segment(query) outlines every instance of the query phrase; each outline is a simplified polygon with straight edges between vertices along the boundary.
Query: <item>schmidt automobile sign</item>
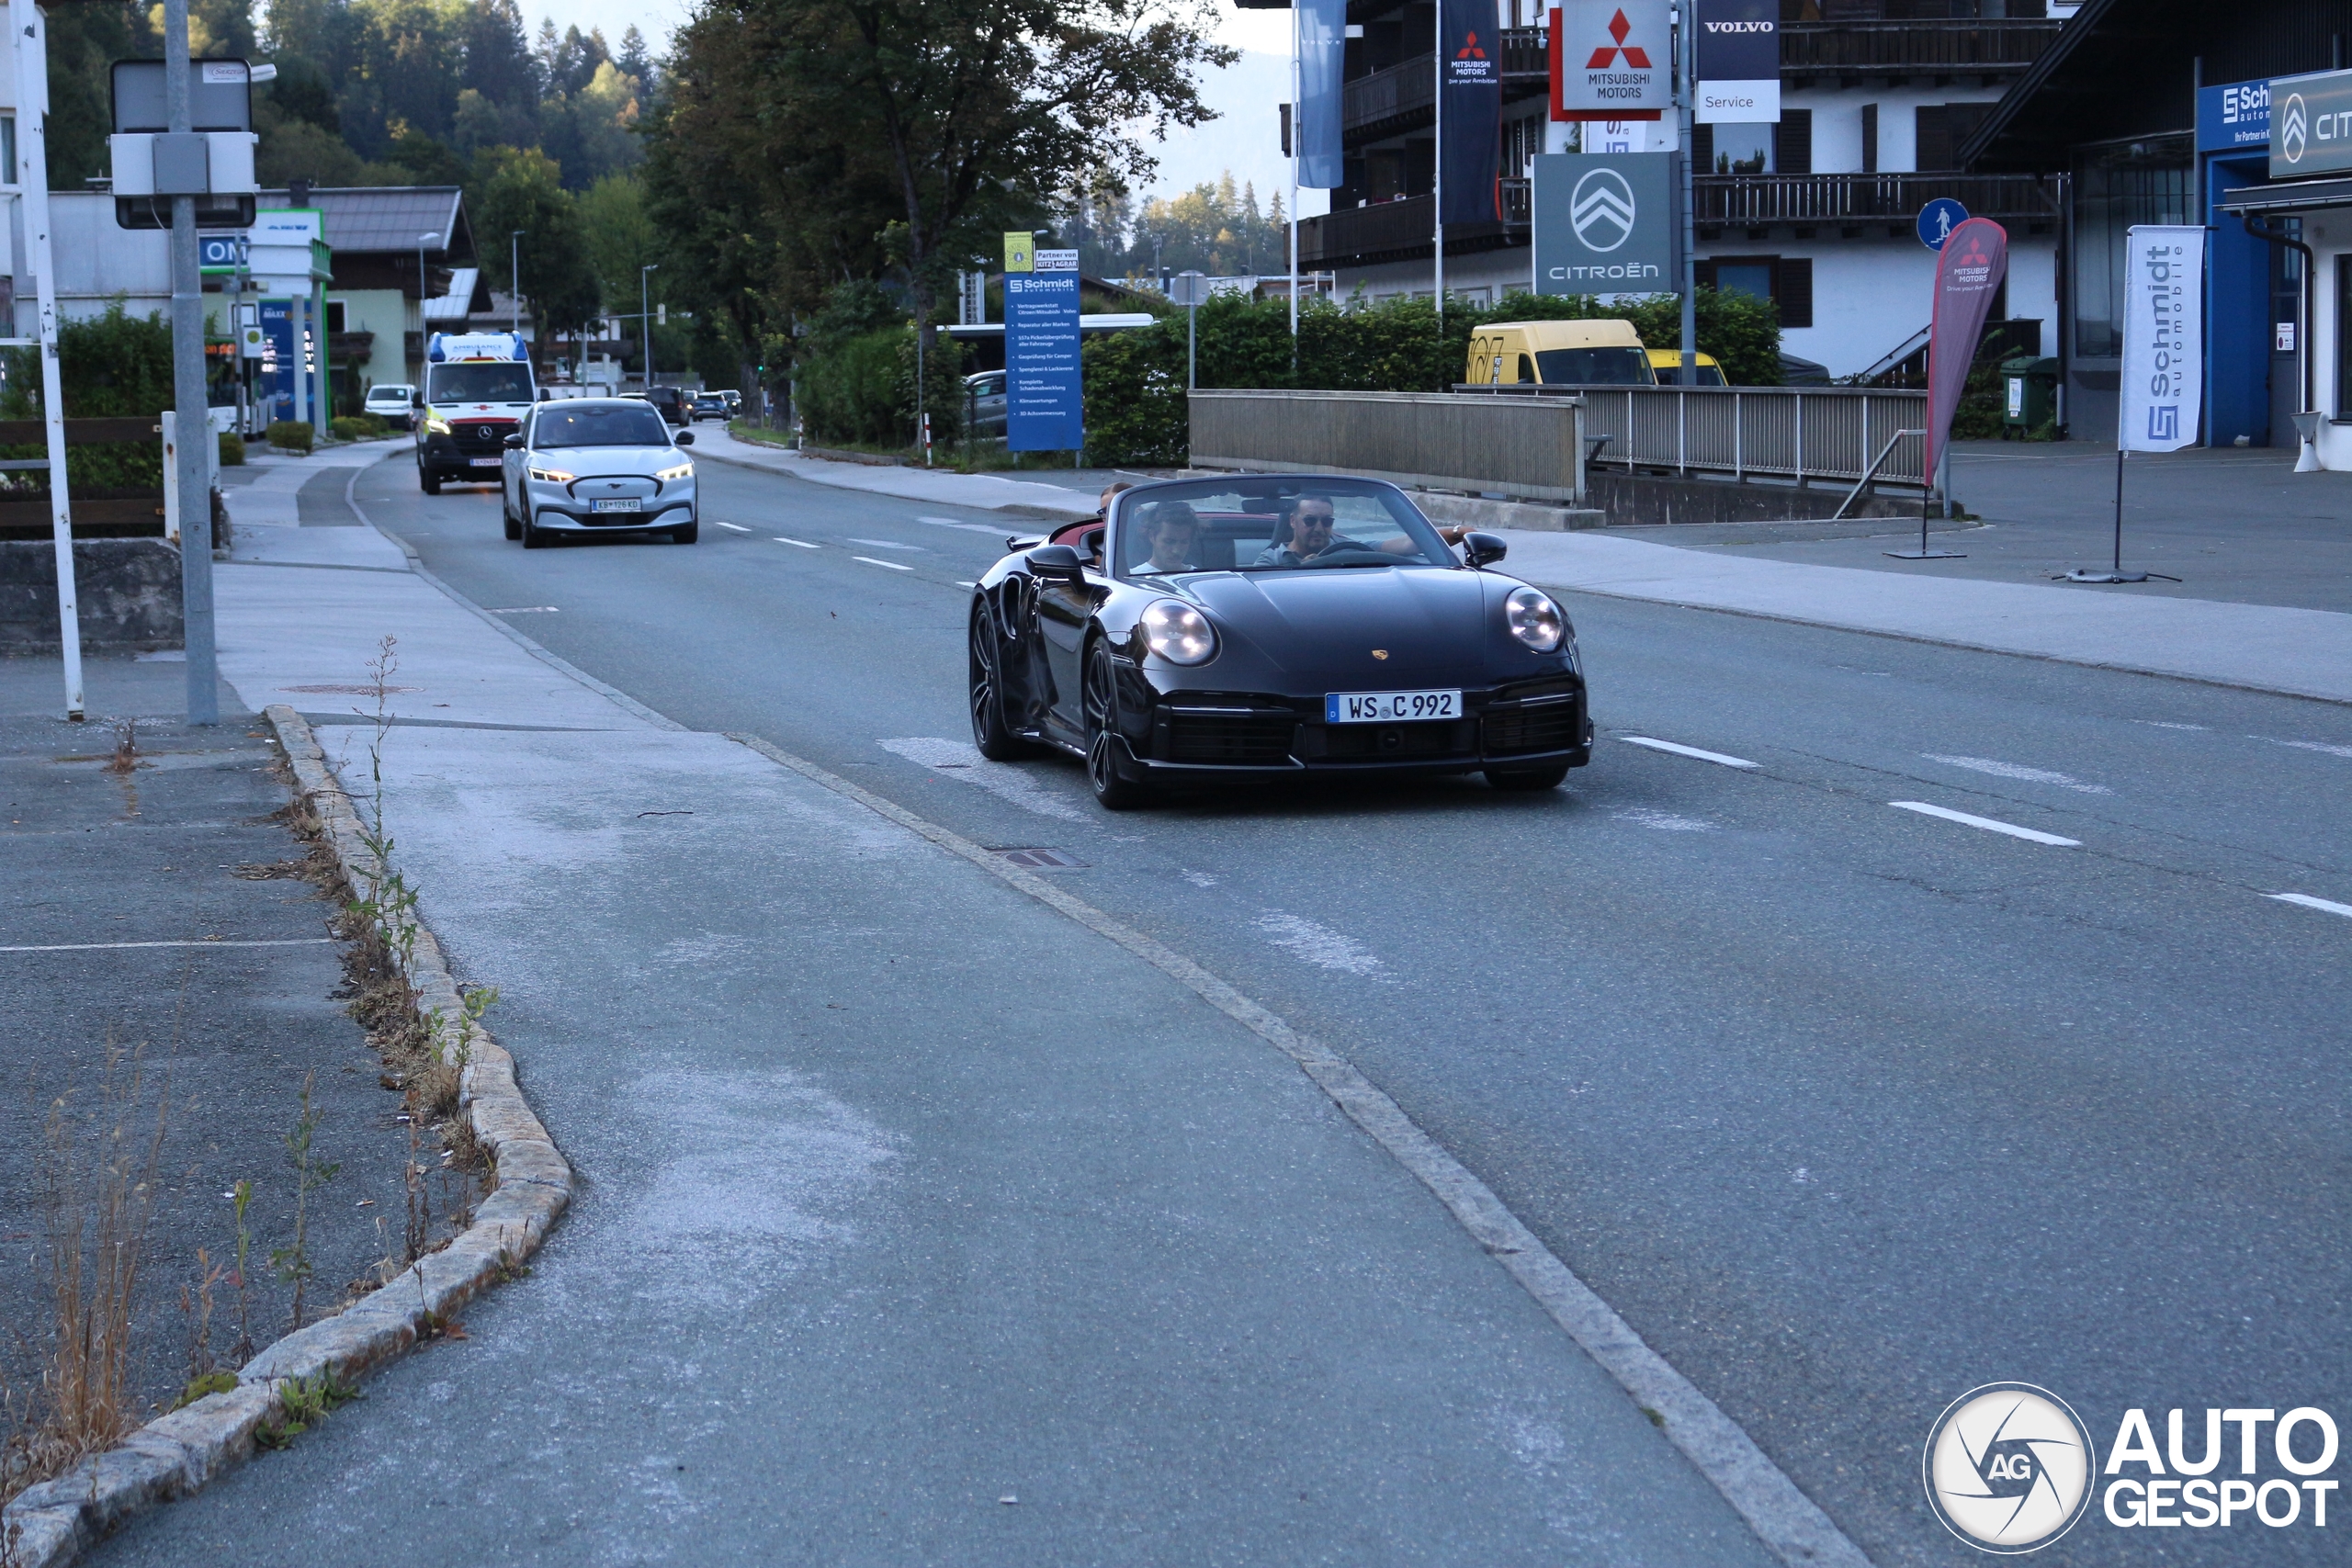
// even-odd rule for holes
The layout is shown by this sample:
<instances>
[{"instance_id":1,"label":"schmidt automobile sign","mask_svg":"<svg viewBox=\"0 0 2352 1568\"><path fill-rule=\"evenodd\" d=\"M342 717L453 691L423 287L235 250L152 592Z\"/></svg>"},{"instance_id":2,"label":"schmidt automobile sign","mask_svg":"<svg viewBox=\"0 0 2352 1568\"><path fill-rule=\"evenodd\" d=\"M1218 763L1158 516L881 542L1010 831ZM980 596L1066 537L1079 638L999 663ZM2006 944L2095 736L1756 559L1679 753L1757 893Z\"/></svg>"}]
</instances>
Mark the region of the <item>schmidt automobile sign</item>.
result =
<instances>
[{"instance_id":1,"label":"schmidt automobile sign","mask_svg":"<svg viewBox=\"0 0 2352 1568\"><path fill-rule=\"evenodd\" d=\"M2274 180L2352 171L2352 70L2275 79L2269 83L2269 175Z\"/></svg>"},{"instance_id":2,"label":"schmidt automobile sign","mask_svg":"<svg viewBox=\"0 0 2352 1568\"><path fill-rule=\"evenodd\" d=\"M1544 294L1613 296L1679 292L1674 255L1671 152L1544 155L1532 159L1533 269L1537 291Z\"/></svg>"}]
</instances>

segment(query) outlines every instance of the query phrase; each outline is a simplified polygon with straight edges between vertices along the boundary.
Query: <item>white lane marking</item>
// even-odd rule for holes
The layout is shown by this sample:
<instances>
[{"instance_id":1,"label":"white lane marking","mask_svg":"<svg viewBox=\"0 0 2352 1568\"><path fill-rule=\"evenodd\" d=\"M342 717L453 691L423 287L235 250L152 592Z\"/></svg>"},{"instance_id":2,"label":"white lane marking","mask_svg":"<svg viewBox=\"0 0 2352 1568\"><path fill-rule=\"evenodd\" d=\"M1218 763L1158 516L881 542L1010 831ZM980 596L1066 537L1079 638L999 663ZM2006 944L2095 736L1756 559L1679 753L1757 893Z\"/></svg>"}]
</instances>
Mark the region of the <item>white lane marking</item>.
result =
<instances>
[{"instance_id":1,"label":"white lane marking","mask_svg":"<svg viewBox=\"0 0 2352 1568\"><path fill-rule=\"evenodd\" d=\"M2352 918L2352 906L2298 893L2277 893L2263 896L2269 898L2346 917Z\"/></svg>"},{"instance_id":2,"label":"white lane marking","mask_svg":"<svg viewBox=\"0 0 2352 1568\"><path fill-rule=\"evenodd\" d=\"M2206 732L2209 727L2186 723L2137 719L2132 721L2154 728L2178 731Z\"/></svg>"},{"instance_id":3,"label":"white lane marking","mask_svg":"<svg viewBox=\"0 0 2352 1568\"><path fill-rule=\"evenodd\" d=\"M2085 794L2109 795L2113 792L2107 786L2082 782L2065 773L1983 758L1927 753L1921 755L1927 759L1967 770L2014 780L2052 784Z\"/></svg>"},{"instance_id":4,"label":"white lane marking","mask_svg":"<svg viewBox=\"0 0 2352 1568\"><path fill-rule=\"evenodd\" d=\"M1180 873L1183 880L1198 887L1205 889L1216 886L1219 880L1216 875L1203 872L1184 870Z\"/></svg>"},{"instance_id":5,"label":"white lane marking","mask_svg":"<svg viewBox=\"0 0 2352 1568\"><path fill-rule=\"evenodd\" d=\"M718 520L713 520L717 526L743 534L752 533L752 529L746 526Z\"/></svg>"},{"instance_id":6,"label":"white lane marking","mask_svg":"<svg viewBox=\"0 0 2352 1568\"><path fill-rule=\"evenodd\" d=\"M2060 847L2081 847L2078 840L2055 835L1922 802L1898 801L1887 803L1892 807L2042 844Z\"/></svg>"},{"instance_id":7,"label":"white lane marking","mask_svg":"<svg viewBox=\"0 0 2352 1568\"><path fill-rule=\"evenodd\" d=\"M853 559L861 562L897 570L910 571L912 568L904 564L876 558L854 555Z\"/></svg>"},{"instance_id":8,"label":"white lane marking","mask_svg":"<svg viewBox=\"0 0 2352 1568\"><path fill-rule=\"evenodd\" d=\"M1658 830L1687 832L1704 832L1715 830L1713 824L1668 812L1645 808L1637 808L1615 812L1614 818Z\"/></svg>"},{"instance_id":9,"label":"white lane marking","mask_svg":"<svg viewBox=\"0 0 2352 1568\"><path fill-rule=\"evenodd\" d=\"M977 582L967 581L958 581L956 585L961 587L969 589L977 587Z\"/></svg>"},{"instance_id":10,"label":"white lane marking","mask_svg":"<svg viewBox=\"0 0 2352 1568\"><path fill-rule=\"evenodd\" d=\"M2344 758L2352 758L2352 746L2301 740L2273 740L2274 744L2290 748L2313 751Z\"/></svg>"},{"instance_id":11,"label":"white lane marking","mask_svg":"<svg viewBox=\"0 0 2352 1568\"><path fill-rule=\"evenodd\" d=\"M847 536L847 542L864 545L873 547L880 547L929 554L927 547L888 540Z\"/></svg>"},{"instance_id":12,"label":"white lane marking","mask_svg":"<svg viewBox=\"0 0 2352 1568\"><path fill-rule=\"evenodd\" d=\"M1386 966L1372 951L1347 935L1314 920L1278 910L1268 910L1254 922L1277 945L1291 951L1297 957L1318 967L1370 978L1391 978Z\"/></svg>"},{"instance_id":13,"label":"white lane marking","mask_svg":"<svg viewBox=\"0 0 2352 1568\"><path fill-rule=\"evenodd\" d=\"M527 606L522 607L492 608L484 612L492 615L505 615L548 613L560 613L557 606Z\"/></svg>"},{"instance_id":14,"label":"white lane marking","mask_svg":"<svg viewBox=\"0 0 2352 1568\"><path fill-rule=\"evenodd\" d=\"M1005 527L929 516L919 516L914 521L931 525L981 534L1001 539L1012 531Z\"/></svg>"},{"instance_id":15,"label":"white lane marking","mask_svg":"<svg viewBox=\"0 0 2352 1568\"><path fill-rule=\"evenodd\" d=\"M774 541L804 548L814 549L822 548L820 545L791 537L780 536L774 536Z\"/></svg>"},{"instance_id":16,"label":"white lane marking","mask_svg":"<svg viewBox=\"0 0 2352 1568\"><path fill-rule=\"evenodd\" d=\"M876 742L882 749L929 769L941 777L980 787L1018 807L1039 815L1069 821L1086 821L1090 819L1067 800L1045 789L1018 766L986 761L971 742L934 737L885 739Z\"/></svg>"},{"instance_id":17,"label":"white lane marking","mask_svg":"<svg viewBox=\"0 0 2352 1568\"><path fill-rule=\"evenodd\" d=\"M328 944L332 938L310 939L247 940L185 940L0 946L0 953L37 953L161 948L253 948Z\"/></svg>"},{"instance_id":18,"label":"white lane marking","mask_svg":"<svg viewBox=\"0 0 2352 1568\"><path fill-rule=\"evenodd\" d=\"M1665 740L1635 736L1618 736L1613 738L1622 742L1689 757L1738 769L1752 769L1760 765L1753 761Z\"/></svg>"}]
</instances>

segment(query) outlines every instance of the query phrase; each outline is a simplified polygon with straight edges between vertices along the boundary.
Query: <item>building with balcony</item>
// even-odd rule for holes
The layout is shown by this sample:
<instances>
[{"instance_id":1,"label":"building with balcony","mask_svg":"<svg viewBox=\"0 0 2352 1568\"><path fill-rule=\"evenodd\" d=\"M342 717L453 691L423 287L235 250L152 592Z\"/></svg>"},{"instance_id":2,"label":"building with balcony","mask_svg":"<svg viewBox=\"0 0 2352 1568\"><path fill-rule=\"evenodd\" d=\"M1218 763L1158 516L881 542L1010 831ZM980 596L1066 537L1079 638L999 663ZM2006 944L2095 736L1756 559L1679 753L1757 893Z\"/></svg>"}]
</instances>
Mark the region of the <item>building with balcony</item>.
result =
<instances>
[{"instance_id":1,"label":"building with balcony","mask_svg":"<svg viewBox=\"0 0 2352 1568\"><path fill-rule=\"evenodd\" d=\"M1777 125L1696 127L1694 196L1699 281L1770 299L1779 309L1787 351L1844 376L1890 367L1917 351L1928 321L1934 258L1914 233L1915 216L1928 199L1948 195L2010 230L2011 277L1995 315L2055 321L2061 181L2035 170L1962 175L1957 149L2068 24L2046 14L2044 0L1781 0L1782 120ZM1334 272L1340 298L1431 294L1435 6L1418 0L1351 0L1343 107L1347 185L1333 192L1329 215L1300 220L1301 266ZM1544 150L1570 150L1572 128L1549 124L1547 43L1539 0L1504 0L1503 221L1448 228L1444 270L1449 296L1482 305L1532 281L1526 215L1528 159ZM1637 150L1671 148L1671 124L1636 129ZM2054 352L2054 331L2043 329L2042 352Z\"/></svg>"}]
</instances>

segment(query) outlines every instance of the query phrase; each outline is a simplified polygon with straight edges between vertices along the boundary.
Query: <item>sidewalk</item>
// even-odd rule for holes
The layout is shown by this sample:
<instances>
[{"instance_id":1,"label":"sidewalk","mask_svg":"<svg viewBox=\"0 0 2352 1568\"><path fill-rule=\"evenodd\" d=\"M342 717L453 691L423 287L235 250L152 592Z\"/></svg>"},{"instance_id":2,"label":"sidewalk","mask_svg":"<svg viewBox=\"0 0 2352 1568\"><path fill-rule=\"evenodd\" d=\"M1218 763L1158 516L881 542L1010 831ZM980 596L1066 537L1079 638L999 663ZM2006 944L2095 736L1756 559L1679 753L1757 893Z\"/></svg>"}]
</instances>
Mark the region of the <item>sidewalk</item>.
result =
<instances>
[{"instance_id":1,"label":"sidewalk","mask_svg":"<svg viewBox=\"0 0 2352 1568\"><path fill-rule=\"evenodd\" d=\"M250 454L246 464L220 468L219 481L231 519L232 535L252 527L357 526L359 520L344 502L344 493L353 473L410 446L410 437L401 436L322 446L307 458L271 452Z\"/></svg>"},{"instance_id":2,"label":"sidewalk","mask_svg":"<svg viewBox=\"0 0 2352 1568\"><path fill-rule=\"evenodd\" d=\"M687 1562L1723 1563L1767 1568L1770 1556L1717 1492L1439 1202L1276 1050L1158 969L903 827L723 736L681 731L580 682L413 574L254 563L220 568L222 666L249 705L359 679L358 659L386 634L400 639L399 714L384 760L390 825L424 915L465 978L501 987L498 1023L537 1109L580 1173L579 1197L531 1272L469 1310L469 1338L413 1354L302 1441L131 1525L106 1551L112 1564L268 1560L289 1540L377 1563ZM319 732L350 778L358 730Z\"/></svg>"}]
</instances>

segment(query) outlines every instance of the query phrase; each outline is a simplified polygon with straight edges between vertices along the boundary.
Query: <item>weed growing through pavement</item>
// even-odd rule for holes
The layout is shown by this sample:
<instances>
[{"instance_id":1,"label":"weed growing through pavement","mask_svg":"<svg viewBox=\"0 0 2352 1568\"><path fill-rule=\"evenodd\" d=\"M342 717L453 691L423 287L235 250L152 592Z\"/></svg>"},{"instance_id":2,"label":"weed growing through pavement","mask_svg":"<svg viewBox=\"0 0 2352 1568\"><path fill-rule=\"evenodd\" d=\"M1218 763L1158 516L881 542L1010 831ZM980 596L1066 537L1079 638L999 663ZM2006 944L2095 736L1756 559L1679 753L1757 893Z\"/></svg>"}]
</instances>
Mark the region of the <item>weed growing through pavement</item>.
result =
<instances>
[{"instance_id":1,"label":"weed growing through pavement","mask_svg":"<svg viewBox=\"0 0 2352 1568\"><path fill-rule=\"evenodd\" d=\"M297 1437L341 1404L365 1396L330 1368L311 1378L289 1379L278 1385L278 1410L254 1429L256 1444L266 1449L284 1449Z\"/></svg>"},{"instance_id":2,"label":"weed growing through pavement","mask_svg":"<svg viewBox=\"0 0 2352 1568\"><path fill-rule=\"evenodd\" d=\"M203 1378L216 1370L210 1344L210 1325L214 1309L213 1290L228 1273L225 1268L212 1264L206 1248L197 1248L197 1271L194 1285L182 1284L179 1306L189 1321L188 1374L191 1381Z\"/></svg>"},{"instance_id":3,"label":"weed growing through pavement","mask_svg":"<svg viewBox=\"0 0 2352 1568\"><path fill-rule=\"evenodd\" d=\"M235 1260L232 1280L238 1293L239 1338L231 1358L241 1364L254 1353L250 1321L252 1296L249 1259L252 1238L247 1215L254 1195L254 1186L249 1178L238 1180L232 1191L235 1234Z\"/></svg>"},{"instance_id":4,"label":"weed growing through pavement","mask_svg":"<svg viewBox=\"0 0 2352 1568\"><path fill-rule=\"evenodd\" d=\"M316 1130L322 1119L312 1103L313 1074L307 1074L300 1097L301 1113L284 1139L288 1163L296 1175L296 1204L291 1245L271 1250L270 1264L277 1277L293 1287L291 1333L303 1327L306 1289L314 1270L307 1247L307 1229L310 1194L329 1183L340 1169L340 1164L319 1161L313 1147Z\"/></svg>"}]
</instances>

